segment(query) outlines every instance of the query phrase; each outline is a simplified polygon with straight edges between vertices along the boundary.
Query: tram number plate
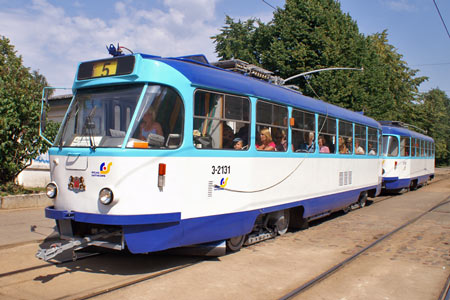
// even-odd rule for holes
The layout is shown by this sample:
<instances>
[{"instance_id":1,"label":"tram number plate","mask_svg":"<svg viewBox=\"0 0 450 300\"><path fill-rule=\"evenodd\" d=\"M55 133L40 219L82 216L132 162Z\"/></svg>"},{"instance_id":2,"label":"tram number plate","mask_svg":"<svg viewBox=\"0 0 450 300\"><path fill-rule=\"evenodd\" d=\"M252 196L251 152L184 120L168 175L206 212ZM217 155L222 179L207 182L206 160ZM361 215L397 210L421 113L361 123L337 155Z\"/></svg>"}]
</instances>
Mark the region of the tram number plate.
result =
<instances>
[{"instance_id":1,"label":"tram number plate","mask_svg":"<svg viewBox=\"0 0 450 300\"><path fill-rule=\"evenodd\" d=\"M96 77L111 76L116 74L117 70L117 60L111 60L107 61L101 62L94 64L93 69L92 77Z\"/></svg>"},{"instance_id":2,"label":"tram number plate","mask_svg":"<svg viewBox=\"0 0 450 300\"><path fill-rule=\"evenodd\" d=\"M231 172L231 167L229 166L212 166L212 172L210 172L214 175L226 174L230 174Z\"/></svg>"}]
</instances>

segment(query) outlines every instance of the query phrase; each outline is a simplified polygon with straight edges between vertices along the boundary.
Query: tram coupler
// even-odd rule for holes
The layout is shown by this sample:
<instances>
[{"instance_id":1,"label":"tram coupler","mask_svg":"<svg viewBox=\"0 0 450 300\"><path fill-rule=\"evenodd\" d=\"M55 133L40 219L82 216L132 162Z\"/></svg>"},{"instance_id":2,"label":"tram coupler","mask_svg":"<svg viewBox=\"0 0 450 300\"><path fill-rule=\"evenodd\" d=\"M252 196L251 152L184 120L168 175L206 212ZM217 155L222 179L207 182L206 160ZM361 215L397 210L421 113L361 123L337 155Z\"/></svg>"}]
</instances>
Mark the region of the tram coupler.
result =
<instances>
[{"instance_id":1,"label":"tram coupler","mask_svg":"<svg viewBox=\"0 0 450 300\"><path fill-rule=\"evenodd\" d=\"M75 252L76 251L90 246L108 243L103 240L121 233L121 231L117 231L110 233L103 233L91 236L87 236L82 238L71 237L66 243L55 243L51 245L49 249L39 249L37 253L36 252L36 257L42 260L47 261L66 251L72 251L72 257L74 261L77 259ZM108 247L118 249L119 245L115 247Z\"/></svg>"}]
</instances>

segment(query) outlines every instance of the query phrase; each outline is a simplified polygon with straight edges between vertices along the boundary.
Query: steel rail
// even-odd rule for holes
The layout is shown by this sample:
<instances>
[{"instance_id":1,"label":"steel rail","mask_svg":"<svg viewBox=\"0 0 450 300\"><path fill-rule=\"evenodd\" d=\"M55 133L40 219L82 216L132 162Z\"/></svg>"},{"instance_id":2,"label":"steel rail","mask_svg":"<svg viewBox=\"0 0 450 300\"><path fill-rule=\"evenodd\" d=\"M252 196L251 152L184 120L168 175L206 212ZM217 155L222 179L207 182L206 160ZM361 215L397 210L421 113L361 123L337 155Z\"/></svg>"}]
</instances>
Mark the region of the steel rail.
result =
<instances>
[{"instance_id":1,"label":"steel rail","mask_svg":"<svg viewBox=\"0 0 450 300\"><path fill-rule=\"evenodd\" d=\"M178 266L168 269L149 275L148 275L123 283L97 291L78 297L73 298L73 300L82 300L91 299L101 295L107 294L127 287L143 282L165 275L171 273L193 266L205 261L205 259L199 259L195 261L184 265Z\"/></svg>"},{"instance_id":2,"label":"steel rail","mask_svg":"<svg viewBox=\"0 0 450 300\"><path fill-rule=\"evenodd\" d=\"M299 294L303 292L309 288L315 285L324 279L351 262L367 251L386 239L390 237L399 231L412 224L427 214L440 207L443 205L450 203L450 196L431 208L410 220L393 230L384 235L375 241L359 251L349 257L341 262L335 265L326 271L322 273L283 296L278 299L285 300L290 299ZM449 300L446 297L445 300Z\"/></svg>"}]
</instances>

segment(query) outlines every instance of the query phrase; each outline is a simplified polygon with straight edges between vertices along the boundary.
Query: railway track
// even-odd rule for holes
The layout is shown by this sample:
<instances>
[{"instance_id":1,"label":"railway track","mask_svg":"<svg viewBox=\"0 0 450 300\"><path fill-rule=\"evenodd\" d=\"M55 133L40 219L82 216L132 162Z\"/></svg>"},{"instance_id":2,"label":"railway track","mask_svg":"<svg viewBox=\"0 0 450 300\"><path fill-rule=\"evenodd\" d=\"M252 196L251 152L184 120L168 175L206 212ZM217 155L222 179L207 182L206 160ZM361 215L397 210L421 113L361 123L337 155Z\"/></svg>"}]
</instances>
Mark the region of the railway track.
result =
<instances>
[{"instance_id":1,"label":"railway track","mask_svg":"<svg viewBox=\"0 0 450 300\"><path fill-rule=\"evenodd\" d=\"M151 280L161 276L175 272L195 265L206 260L204 259L199 259L195 261L190 263L189 263L164 270L148 275L119 284L110 287L106 287L97 291L89 293L88 294L73 298L73 300L82 300L91 299L101 295L104 295L136 284Z\"/></svg>"},{"instance_id":2,"label":"railway track","mask_svg":"<svg viewBox=\"0 0 450 300\"><path fill-rule=\"evenodd\" d=\"M166 264L162 267L157 267L152 273L146 272L138 275L133 271L134 275L114 283L98 285L94 288L89 288L61 297L73 299L90 299L104 295L109 298L108 294L135 285L139 283L148 282L161 276L173 273L191 267L208 260L204 257L199 259L189 259L175 265ZM355 254L334 266L325 272L307 282L298 288L283 296L281 299L290 299L300 294L339 270L350 263L373 247L394 234L418 220L430 212L445 204L450 202L448 198L436 205L386 234ZM8 277L13 277L25 273L30 272L30 274L26 274L27 280L34 281L38 280L32 271L43 270L56 266L61 267L68 266L68 273L79 270L69 263L72 261L63 261L65 262L51 263L14 270L9 272L0 273L0 279L5 279ZM449 294L450 277L441 293L439 300L449 300ZM43 274L39 274L39 278L50 277L60 273L52 274L54 268L49 271L44 271ZM396 196L389 195L372 202L372 206ZM99 262L93 256L88 265L102 264L107 261ZM89 257L85 257L80 259L89 259ZM115 273L110 271L105 271L108 273ZM115 263L116 267L121 264ZM89 266L83 271L92 267ZM437 180L432 183L439 182ZM8 249L8 246L3 249ZM133 275L131 273L126 274Z\"/></svg>"},{"instance_id":3,"label":"railway track","mask_svg":"<svg viewBox=\"0 0 450 300\"><path fill-rule=\"evenodd\" d=\"M349 257L330 268L324 272L315 277L286 294L278 299L283 300L292 299L320 282L324 280L331 275L335 273L341 269L345 266L349 264L375 246L380 243L387 239L396 233L414 223L429 213L446 204L450 203L450 196L443 201L424 212L408 221L382 236L370 244ZM441 294L443 295L441 299L448 300L450 296L449 292L450 276Z\"/></svg>"}]
</instances>

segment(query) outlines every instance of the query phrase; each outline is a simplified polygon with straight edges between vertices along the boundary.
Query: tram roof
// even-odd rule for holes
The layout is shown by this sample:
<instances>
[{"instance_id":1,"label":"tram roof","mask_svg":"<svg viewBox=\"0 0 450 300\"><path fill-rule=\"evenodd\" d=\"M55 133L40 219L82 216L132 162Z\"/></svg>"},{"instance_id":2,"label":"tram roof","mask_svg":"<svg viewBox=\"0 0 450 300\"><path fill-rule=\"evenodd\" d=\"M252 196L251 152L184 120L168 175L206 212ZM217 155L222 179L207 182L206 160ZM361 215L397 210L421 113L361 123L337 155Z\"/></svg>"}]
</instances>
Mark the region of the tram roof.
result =
<instances>
[{"instance_id":1,"label":"tram roof","mask_svg":"<svg viewBox=\"0 0 450 300\"><path fill-rule=\"evenodd\" d=\"M390 125L382 125L382 130L383 134L393 134L403 136L409 136L414 138L418 138L427 141L434 142L434 140L430 137L425 135L408 129L400 126Z\"/></svg>"},{"instance_id":2,"label":"tram roof","mask_svg":"<svg viewBox=\"0 0 450 300\"><path fill-rule=\"evenodd\" d=\"M181 73L196 86L226 92L250 96L253 96L302 109L330 116L381 129L381 125L375 120L360 113L355 112L303 95L296 91L269 83L265 81L202 63L186 61L186 60L174 58L164 58L141 54L144 59L151 59L160 61L172 67Z\"/></svg>"}]
</instances>

